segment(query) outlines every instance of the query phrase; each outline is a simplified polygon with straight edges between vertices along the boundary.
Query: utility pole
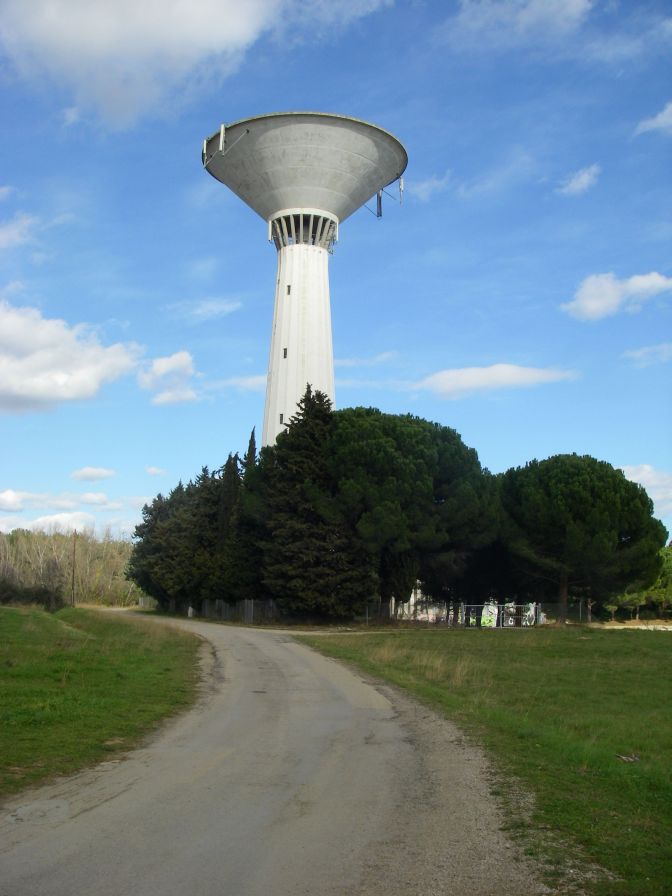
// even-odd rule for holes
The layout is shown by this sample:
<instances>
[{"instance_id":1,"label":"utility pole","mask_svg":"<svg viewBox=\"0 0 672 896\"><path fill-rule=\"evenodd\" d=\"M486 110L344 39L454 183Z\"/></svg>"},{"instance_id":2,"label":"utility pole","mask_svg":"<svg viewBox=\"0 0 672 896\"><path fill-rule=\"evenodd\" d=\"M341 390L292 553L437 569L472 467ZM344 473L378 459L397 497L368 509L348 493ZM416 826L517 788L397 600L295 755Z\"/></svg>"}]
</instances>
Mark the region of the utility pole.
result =
<instances>
[{"instance_id":1,"label":"utility pole","mask_svg":"<svg viewBox=\"0 0 672 896\"><path fill-rule=\"evenodd\" d=\"M77 533L76 528L73 532L73 542L72 565L71 590L71 604L74 608L75 604L75 579L76 557L76 543Z\"/></svg>"}]
</instances>

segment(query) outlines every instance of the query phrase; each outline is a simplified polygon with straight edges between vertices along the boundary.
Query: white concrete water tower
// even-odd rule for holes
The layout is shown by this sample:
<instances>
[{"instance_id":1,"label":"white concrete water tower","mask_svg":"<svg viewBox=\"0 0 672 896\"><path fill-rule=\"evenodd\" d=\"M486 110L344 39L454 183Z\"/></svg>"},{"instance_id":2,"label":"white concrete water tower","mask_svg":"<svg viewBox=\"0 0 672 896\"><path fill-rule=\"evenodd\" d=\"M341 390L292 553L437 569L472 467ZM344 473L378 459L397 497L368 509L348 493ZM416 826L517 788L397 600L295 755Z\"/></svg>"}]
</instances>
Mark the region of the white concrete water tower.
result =
<instances>
[{"instance_id":1,"label":"white concrete water tower","mask_svg":"<svg viewBox=\"0 0 672 896\"><path fill-rule=\"evenodd\" d=\"M290 112L258 116L224 125L203 143L203 165L212 176L226 185L268 223L268 239L274 241L278 251L278 267L262 443L269 446L288 423L308 385L326 394L333 403L335 398L328 267L328 259L339 234L339 224L374 196L378 197L378 216L382 189L402 177L408 161L405 149L395 137L375 125L341 115L306 112Z\"/></svg>"}]
</instances>

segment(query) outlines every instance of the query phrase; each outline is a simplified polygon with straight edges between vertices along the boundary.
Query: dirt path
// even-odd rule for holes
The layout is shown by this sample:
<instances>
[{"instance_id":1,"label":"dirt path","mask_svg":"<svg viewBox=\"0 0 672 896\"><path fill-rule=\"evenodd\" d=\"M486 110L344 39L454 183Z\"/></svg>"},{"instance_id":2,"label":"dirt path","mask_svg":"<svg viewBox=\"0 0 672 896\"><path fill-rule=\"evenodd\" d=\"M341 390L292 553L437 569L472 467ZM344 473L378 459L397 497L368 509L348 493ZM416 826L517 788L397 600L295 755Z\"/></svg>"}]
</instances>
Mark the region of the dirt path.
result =
<instances>
[{"instance_id":1,"label":"dirt path","mask_svg":"<svg viewBox=\"0 0 672 896\"><path fill-rule=\"evenodd\" d=\"M334 661L319 656L283 633L185 622L177 623L207 638L203 696L195 708L167 726L147 744L119 759L5 802L0 813L0 896L179 896L309 896L434 896L530 896L547 892L537 871L501 831L502 819L487 787L487 763L479 750L465 744L457 728L392 689L372 685Z\"/></svg>"}]
</instances>

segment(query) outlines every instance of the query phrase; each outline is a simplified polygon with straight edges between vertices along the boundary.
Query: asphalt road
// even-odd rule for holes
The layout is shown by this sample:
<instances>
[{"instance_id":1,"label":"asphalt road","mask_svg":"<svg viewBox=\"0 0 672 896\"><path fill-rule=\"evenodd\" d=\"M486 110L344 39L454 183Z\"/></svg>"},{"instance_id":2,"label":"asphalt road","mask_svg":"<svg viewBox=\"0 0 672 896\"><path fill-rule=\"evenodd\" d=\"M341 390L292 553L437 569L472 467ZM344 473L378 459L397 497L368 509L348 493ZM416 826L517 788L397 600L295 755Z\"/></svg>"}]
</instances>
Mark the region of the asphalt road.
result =
<instances>
[{"instance_id":1,"label":"asphalt road","mask_svg":"<svg viewBox=\"0 0 672 896\"><path fill-rule=\"evenodd\" d=\"M284 634L184 621L183 625L205 637L203 695L195 708L171 723L141 748L75 776L5 802L0 813L0 896L322 896L331 894L497 896L545 893L536 869L527 864L500 829L501 819L487 788L487 765L479 752L465 744L458 731L406 697L368 683L335 662L316 655Z\"/></svg>"}]
</instances>

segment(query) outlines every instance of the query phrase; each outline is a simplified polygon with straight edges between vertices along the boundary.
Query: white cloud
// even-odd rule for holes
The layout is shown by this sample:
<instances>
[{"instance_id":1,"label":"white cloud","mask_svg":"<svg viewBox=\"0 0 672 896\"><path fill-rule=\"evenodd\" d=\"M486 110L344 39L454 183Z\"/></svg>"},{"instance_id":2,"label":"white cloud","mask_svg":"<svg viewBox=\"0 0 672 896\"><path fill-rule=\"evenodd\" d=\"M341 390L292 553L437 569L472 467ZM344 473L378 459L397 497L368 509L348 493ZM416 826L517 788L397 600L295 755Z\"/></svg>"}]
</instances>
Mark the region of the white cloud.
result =
<instances>
[{"instance_id":1,"label":"white cloud","mask_svg":"<svg viewBox=\"0 0 672 896\"><path fill-rule=\"evenodd\" d=\"M14 307L5 301L0 301L0 409L16 411L45 409L59 402L91 398L98 392L104 382L115 380L132 370L137 365L138 347L130 344L114 344L108 347L102 346L93 330L81 323L71 328L64 320L43 318L38 309Z\"/></svg>"},{"instance_id":2,"label":"white cloud","mask_svg":"<svg viewBox=\"0 0 672 896\"><path fill-rule=\"evenodd\" d=\"M55 531L66 532L70 532L74 530L93 530L95 525L95 517L89 513L81 511L74 511L67 513L61 513L43 516L31 521L21 523L21 528L26 528L35 531L43 531L50 532Z\"/></svg>"},{"instance_id":3,"label":"white cloud","mask_svg":"<svg viewBox=\"0 0 672 896\"><path fill-rule=\"evenodd\" d=\"M98 511L105 510L119 509L122 505L115 501L111 501L105 493L87 492L79 494L73 493L54 494L6 489L0 493L0 511L18 513L30 508L46 508L51 510L70 511L75 511L78 505L94 506Z\"/></svg>"},{"instance_id":4,"label":"white cloud","mask_svg":"<svg viewBox=\"0 0 672 896\"><path fill-rule=\"evenodd\" d=\"M621 468L628 479L643 486L655 504L655 511L658 517L669 517L672 513L672 473L659 470L647 464L639 465L626 465Z\"/></svg>"},{"instance_id":5,"label":"white cloud","mask_svg":"<svg viewBox=\"0 0 672 896\"><path fill-rule=\"evenodd\" d=\"M266 33L279 29L295 38L313 33L316 26L340 27L387 4L387 0L345 0L336 4L315 0L308 4L296 4L294 0L225 0L144 0L29 0L4 0L0 48L21 75L37 84L46 77L66 86L74 96L73 108L96 108L110 127L125 127L145 112L163 107L169 97L171 110L183 95L205 83L212 92L220 81L239 66L247 50Z\"/></svg>"},{"instance_id":6,"label":"white cloud","mask_svg":"<svg viewBox=\"0 0 672 896\"><path fill-rule=\"evenodd\" d=\"M572 380L577 378L576 371L547 368L535 368L502 363L484 367L474 367L439 371L413 384L412 388L432 391L440 397L450 399L459 399L471 393L513 388L525 388L547 383Z\"/></svg>"},{"instance_id":7,"label":"white cloud","mask_svg":"<svg viewBox=\"0 0 672 896\"><path fill-rule=\"evenodd\" d=\"M635 130L635 136L646 132L655 131L659 131L665 134L672 136L672 102L668 102L660 113L653 117L642 121L638 124Z\"/></svg>"},{"instance_id":8,"label":"white cloud","mask_svg":"<svg viewBox=\"0 0 672 896\"><path fill-rule=\"evenodd\" d=\"M445 191L452 181L452 174L448 169L443 176L439 176L433 175L423 180L417 181L411 180L406 182L406 191L424 203L434 196Z\"/></svg>"},{"instance_id":9,"label":"white cloud","mask_svg":"<svg viewBox=\"0 0 672 896\"><path fill-rule=\"evenodd\" d=\"M4 511L17 512L23 510L26 493L9 489L0 492L0 510Z\"/></svg>"},{"instance_id":10,"label":"white cloud","mask_svg":"<svg viewBox=\"0 0 672 896\"><path fill-rule=\"evenodd\" d=\"M622 356L631 361L638 367L645 367L667 362L672 361L672 342L671 342L625 351Z\"/></svg>"},{"instance_id":11,"label":"white cloud","mask_svg":"<svg viewBox=\"0 0 672 896\"><path fill-rule=\"evenodd\" d=\"M571 301L560 306L563 311L580 320L591 321L614 315L620 311L638 312L646 301L672 289L672 279L655 272L619 280L611 273L591 275L584 279Z\"/></svg>"},{"instance_id":12,"label":"white cloud","mask_svg":"<svg viewBox=\"0 0 672 896\"><path fill-rule=\"evenodd\" d=\"M176 303L170 306L179 316L187 319L194 323L199 323L212 320L226 316L242 308L242 302L236 299L214 298L207 298L198 301Z\"/></svg>"},{"instance_id":13,"label":"white cloud","mask_svg":"<svg viewBox=\"0 0 672 896\"><path fill-rule=\"evenodd\" d=\"M601 172L601 168L598 164L596 164L583 168L568 176L560 187L556 191L561 194L570 196L579 195L585 192L595 184Z\"/></svg>"},{"instance_id":14,"label":"white cloud","mask_svg":"<svg viewBox=\"0 0 672 896\"><path fill-rule=\"evenodd\" d=\"M151 400L153 405L165 405L193 401L197 400L197 395L190 384L190 380L195 374L193 359L189 352L182 350L168 356L155 359L139 372L138 377L139 384L142 388L156 393Z\"/></svg>"},{"instance_id":15,"label":"white cloud","mask_svg":"<svg viewBox=\"0 0 672 896\"><path fill-rule=\"evenodd\" d=\"M36 218L27 214L22 212L17 212L11 220L0 224L0 250L12 248L31 242L33 238L33 231L37 222Z\"/></svg>"},{"instance_id":16,"label":"white cloud","mask_svg":"<svg viewBox=\"0 0 672 896\"><path fill-rule=\"evenodd\" d=\"M0 188L0 201L3 201L10 197L14 191L14 188L8 185L2 185Z\"/></svg>"},{"instance_id":17,"label":"white cloud","mask_svg":"<svg viewBox=\"0 0 672 896\"><path fill-rule=\"evenodd\" d=\"M116 475L116 471L112 469L99 467L87 466L74 471L70 474L71 478L81 481L98 481L104 479L110 478Z\"/></svg>"},{"instance_id":18,"label":"white cloud","mask_svg":"<svg viewBox=\"0 0 672 896\"><path fill-rule=\"evenodd\" d=\"M159 467L153 466L145 466L145 470L149 475L156 476L161 476L166 474L166 470Z\"/></svg>"},{"instance_id":19,"label":"white cloud","mask_svg":"<svg viewBox=\"0 0 672 896\"><path fill-rule=\"evenodd\" d=\"M348 368L366 366L373 366L390 361L397 357L397 353L393 351L386 351L369 358L353 358L335 359L334 364L337 367L341 367Z\"/></svg>"}]
</instances>

